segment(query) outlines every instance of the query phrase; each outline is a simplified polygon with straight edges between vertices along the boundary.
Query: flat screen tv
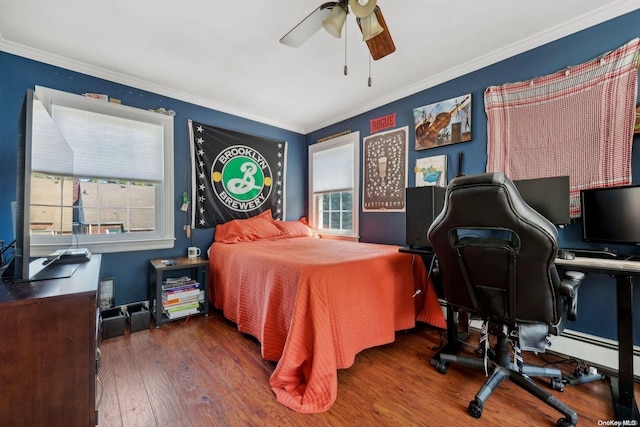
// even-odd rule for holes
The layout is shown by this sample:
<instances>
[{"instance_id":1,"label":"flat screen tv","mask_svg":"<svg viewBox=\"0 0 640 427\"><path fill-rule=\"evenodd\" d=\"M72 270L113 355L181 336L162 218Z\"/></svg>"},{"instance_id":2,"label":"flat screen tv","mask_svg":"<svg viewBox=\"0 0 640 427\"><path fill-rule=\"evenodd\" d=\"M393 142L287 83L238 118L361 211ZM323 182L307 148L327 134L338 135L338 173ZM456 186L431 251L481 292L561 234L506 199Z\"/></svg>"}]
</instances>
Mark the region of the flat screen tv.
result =
<instances>
[{"instance_id":1,"label":"flat screen tv","mask_svg":"<svg viewBox=\"0 0 640 427\"><path fill-rule=\"evenodd\" d=\"M624 186L581 190L582 229L584 241L636 245L640 244L640 185Z\"/></svg>"},{"instance_id":2,"label":"flat screen tv","mask_svg":"<svg viewBox=\"0 0 640 427\"><path fill-rule=\"evenodd\" d=\"M569 183L569 176L556 176L531 179L515 180L513 182L526 203L546 218L552 223L557 226L561 226L570 224L570 206Z\"/></svg>"},{"instance_id":3,"label":"flat screen tv","mask_svg":"<svg viewBox=\"0 0 640 427\"><path fill-rule=\"evenodd\" d=\"M19 116L17 136L16 200L11 206L14 223L14 256L4 273L2 278L14 280L28 280L30 276L29 272L30 234L28 219L30 215L30 175L33 116L32 117L34 95L32 90L28 90L22 104Z\"/></svg>"},{"instance_id":4,"label":"flat screen tv","mask_svg":"<svg viewBox=\"0 0 640 427\"><path fill-rule=\"evenodd\" d=\"M19 115L17 136L16 200L11 206L14 223L14 254L13 258L3 272L2 278L8 281L17 282L43 280L67 277L71 276L78 266L74 264L43 263L43 260L31 262L31 239L30 218L32 159L34 144L34 137L42 138L46 132L42 129L50 131L55 128L50 117L38 99L33 90L28 89L24 98Z\"/></svg>"}]
</instances>

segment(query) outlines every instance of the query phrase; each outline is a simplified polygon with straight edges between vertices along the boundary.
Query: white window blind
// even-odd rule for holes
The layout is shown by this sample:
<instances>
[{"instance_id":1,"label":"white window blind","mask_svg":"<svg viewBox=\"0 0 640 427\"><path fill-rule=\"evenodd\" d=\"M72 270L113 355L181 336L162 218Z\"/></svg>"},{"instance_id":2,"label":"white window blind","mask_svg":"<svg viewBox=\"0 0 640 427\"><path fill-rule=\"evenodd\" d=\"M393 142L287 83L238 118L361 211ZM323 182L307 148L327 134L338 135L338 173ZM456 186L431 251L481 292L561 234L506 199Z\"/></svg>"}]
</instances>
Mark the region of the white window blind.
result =
<instances>
[{"instance_id":1,"label":"white window blind","mask_svg":"<svg viewBox=\"0 0 640 427\"><path fill-rule=\"evenodd\" d=\"M160 125L148 123L56 105L52 107L53 120L73 151L73 173L77 176L103 178L119 178L133 181L160 182L162 178L163 129Z\"/></svg>"},{"instance_id":2,"label":"white window blind","mask_svg":"<svg viewBox=\"0 0 640 427\"><path fill-rule=\"evenodd\" d=\"M323 235L352 239L358 239L359 208L359 159L360 141L359 132L355 131L323 142L310 145L308 150L309 170L309 216L311 225L322 231ZM338 226L333 228L332 223Z\"/></svg>"},{"instance_id":3,"label":"white window blind","mask_svg":"<svg viewBox=\"0 0 640 427\"><path fill-rule=\"evenodd\" d=\"M54 175L73 176L73 151L54 123L51 117L42 104L35 98L33 104L32 147L32 172L39 172Z\"/></svg>"},{"instance_id":4,"label":"white window blind","mask_svg":"<svg viewBox=\"0 0 640 427\"><path fill-rule=\"evenodd\" d=\"M41 125L34 128L33 142L34 146L32 162L33 171L96 178L118 178L123 180L153 182L163 182L164 120L157 120L159 114L44 88L37 88L36 94L43 102L34 102L34 121Z\"/></svg>"},{"instance_id":5,"label":"white window blind","mask_svg":"<svg viewBox=\"0 0 640 427\"><path fill-rule=\"evenodd\" d=\"M314 193L351 189L353 186L354 175L353 171L354 165L354 144L345 144L313 153L312 157L313 171L312 189Z\"/></svg>"}]
</instances>

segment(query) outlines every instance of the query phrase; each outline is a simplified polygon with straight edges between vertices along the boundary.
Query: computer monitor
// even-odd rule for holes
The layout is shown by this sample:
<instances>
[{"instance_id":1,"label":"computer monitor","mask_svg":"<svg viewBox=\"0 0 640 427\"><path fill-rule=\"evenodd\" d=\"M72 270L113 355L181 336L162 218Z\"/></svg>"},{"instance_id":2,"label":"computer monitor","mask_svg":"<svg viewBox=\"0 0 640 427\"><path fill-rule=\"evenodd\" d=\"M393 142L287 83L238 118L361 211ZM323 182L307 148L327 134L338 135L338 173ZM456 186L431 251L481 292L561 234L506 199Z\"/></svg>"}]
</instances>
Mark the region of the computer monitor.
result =
<instances>
[{"instance_id":1,"label":"computer monitor","mask_svg":"<svg viewBox=\"0 0 640 427\"><path fill-rule=\"evenodd\" d=\"M584 241L636 245L640 244L640 222L639 218L640 208L640 185L623 186L582 190L581 195L582 228Z\"/></svg>"},{"instance_id":2,"label":"computer monitor","mask_svg":"<svg viewBox=\"0 0 640 427\"><path fill-rule=\"evenodd\" d=\"M570 224L570 209L569 176L556 176L531 179L515 180L513 182L526 203L556 226L561 226Z\"/></svg>"}]
</instances>

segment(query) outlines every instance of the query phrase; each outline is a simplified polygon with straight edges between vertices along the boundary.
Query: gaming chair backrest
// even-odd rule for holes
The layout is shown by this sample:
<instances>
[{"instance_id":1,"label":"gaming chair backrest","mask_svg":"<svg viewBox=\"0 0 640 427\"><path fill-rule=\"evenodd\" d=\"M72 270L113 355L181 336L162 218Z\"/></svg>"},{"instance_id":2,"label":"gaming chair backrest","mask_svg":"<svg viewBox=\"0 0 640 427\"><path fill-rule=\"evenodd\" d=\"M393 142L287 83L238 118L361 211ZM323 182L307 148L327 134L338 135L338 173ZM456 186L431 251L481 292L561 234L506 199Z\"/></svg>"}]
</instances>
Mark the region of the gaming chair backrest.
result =
<instances>
[{"instance_id":1,"label":"gaming chair backrest","mask_svg":"<svg viewBox=\"0 0 640 427\"><path fill-rule=\"evenodd\" d=\"M428 229L427 236L438 259L446 300L452 304L480 314L486 318L502 318L507 321L558 324L562 315L562 303L558 291L560 283L554 263L558 248L556 227L524 202L513 183L502 173L488 173L454 178L447 187L443 210Z\"/></svg>"}]
</instances>

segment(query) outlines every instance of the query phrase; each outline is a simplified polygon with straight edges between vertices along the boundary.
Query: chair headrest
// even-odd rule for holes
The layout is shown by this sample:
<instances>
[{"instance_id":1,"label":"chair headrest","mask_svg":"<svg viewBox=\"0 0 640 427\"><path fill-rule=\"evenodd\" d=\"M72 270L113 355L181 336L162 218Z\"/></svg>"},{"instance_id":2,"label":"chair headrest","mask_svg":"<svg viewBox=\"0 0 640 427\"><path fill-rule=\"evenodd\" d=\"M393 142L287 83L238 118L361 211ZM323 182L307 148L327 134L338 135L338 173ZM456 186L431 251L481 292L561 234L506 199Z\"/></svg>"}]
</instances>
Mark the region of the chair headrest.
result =
<instances>
[{"instance_id":1,"label":"chair headrest","mask_svg":"<svg viewBox=\"0 0 640 427\"><path fill-rule=\"evenodd\" d=\"M491 227L504 227L510 224L521 223L538 228L557 241L557 230L555 226L526 203L511 180L502 172L493 172L457 177L451 180L448 186L445 201L445 205L441 213L443 216L452 206L456 209L455 220L451 217L450 220L471 225ZM437 218L434 223L438 222Z\"/></svg>"}]
</instances>

